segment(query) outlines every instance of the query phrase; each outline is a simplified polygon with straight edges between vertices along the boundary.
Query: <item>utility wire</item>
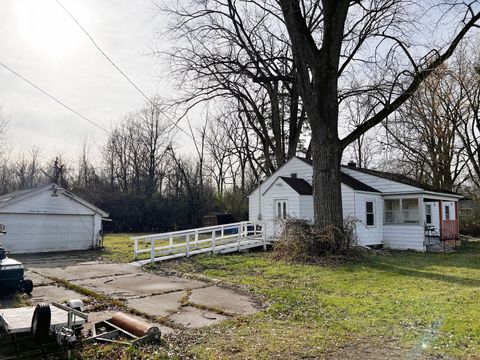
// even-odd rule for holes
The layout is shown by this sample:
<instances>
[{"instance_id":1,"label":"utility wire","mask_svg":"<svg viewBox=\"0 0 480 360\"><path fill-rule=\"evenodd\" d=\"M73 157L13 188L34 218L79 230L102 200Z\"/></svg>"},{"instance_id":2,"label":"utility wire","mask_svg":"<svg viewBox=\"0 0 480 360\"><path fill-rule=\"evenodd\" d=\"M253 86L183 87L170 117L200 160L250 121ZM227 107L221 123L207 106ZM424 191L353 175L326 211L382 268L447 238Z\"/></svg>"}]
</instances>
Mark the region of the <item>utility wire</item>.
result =
<instances>
[{"instance_id":1,"label":"utility wire","mask_svg":"<svg viewBox=\"0 0 480 360\"><path fill-rule=\"evenodd\" d=\"M97 49L114 68L135 88L151 105L160 110L157 104L150 99L126 74L125 72L121 70L117 64L105 53L90 34L81 24L75 17L60 1L61 0L56 0L57 3L66 13L78 26L90 40ZM195 141L195 138L177 124L180 120L175 121L173 120L163 112L162 113L168 121L172 123L172 125L181 131L193 140Z\"/></svg>"},{"instance_id":2,"label":"utility wire","mask_svg":"<svg viewBox=\"0 0 480 360\"><path fill-rule=\"evenodd\" d=\"M18 73L8 66L1 62L0 61L0 65L7 70L33 87L38 91L42 93L65 108L72 112L96 127L109 134L109 133L110 132L100 125L89 119L77 111L56 98L29 80Z\"/></svg>"}]
</instances>

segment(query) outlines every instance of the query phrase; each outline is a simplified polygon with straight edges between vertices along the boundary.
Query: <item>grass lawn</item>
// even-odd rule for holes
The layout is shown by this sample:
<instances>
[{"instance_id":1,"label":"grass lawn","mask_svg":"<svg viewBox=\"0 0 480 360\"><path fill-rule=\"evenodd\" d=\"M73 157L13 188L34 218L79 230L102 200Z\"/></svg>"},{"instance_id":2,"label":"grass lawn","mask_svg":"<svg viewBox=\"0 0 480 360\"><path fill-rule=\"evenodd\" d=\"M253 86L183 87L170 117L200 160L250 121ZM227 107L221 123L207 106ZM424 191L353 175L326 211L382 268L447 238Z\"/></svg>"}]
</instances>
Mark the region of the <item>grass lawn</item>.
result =
<instances>
[{"instance_id":1,"label":"grass lawn","mask_svg":"<svg viewBox=\"0 0 480 360\"><path fill-rule=\"evenodd\" d=\"M294 359L301 358L374 359L395 358L408 359L427 358L431 356L480 359L480 243L470 243L461 247L459 252L451 254L427 254L407 252L394 252L384 255L372 255L362 262L338 265L307 265L291 264L270 260L268 253L258 252L232 255L200 256L186 260L162 263L156 266L161 270L167 269L194 276L200 275L220 280L225 285L237 287L251 294L265 304L265 308L254 316L233 319L211 328L185 334L181 339L173 340L173 346L200 359L269 359L273 358ZM123 243L119 236L105 238L106 253L112 259L120 261L130 260L133 250ZM121 255L125 249L129 249L128 254Z\"/></svg>"}]
</instances>

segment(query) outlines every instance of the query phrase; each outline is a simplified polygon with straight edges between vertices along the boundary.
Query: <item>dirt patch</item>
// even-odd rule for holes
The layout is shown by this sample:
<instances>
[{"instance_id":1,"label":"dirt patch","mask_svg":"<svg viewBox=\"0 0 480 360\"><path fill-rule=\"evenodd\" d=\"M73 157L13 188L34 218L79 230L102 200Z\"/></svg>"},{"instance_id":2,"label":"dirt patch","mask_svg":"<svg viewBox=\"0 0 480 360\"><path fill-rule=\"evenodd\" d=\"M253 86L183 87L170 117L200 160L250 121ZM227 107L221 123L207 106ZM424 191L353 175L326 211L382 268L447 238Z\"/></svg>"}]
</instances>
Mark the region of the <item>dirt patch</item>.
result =
<instances>
[{"instance_id":1,"label":"dirt patch","mask_svg":"<svg viewBox=\"0 0 480 360\"><path fill-rule=\"evenodd\" d=\"M335 360L339 359L348 360L356 360L360 359L367 360L381 360L388 359L392 360L397 359L405 359L406 354L404 349L399 345L398 339L390 337L384 337L377 339L358 339L343 345L327 353L325 358L329 360Z\"/></svg>"}]
</instances>

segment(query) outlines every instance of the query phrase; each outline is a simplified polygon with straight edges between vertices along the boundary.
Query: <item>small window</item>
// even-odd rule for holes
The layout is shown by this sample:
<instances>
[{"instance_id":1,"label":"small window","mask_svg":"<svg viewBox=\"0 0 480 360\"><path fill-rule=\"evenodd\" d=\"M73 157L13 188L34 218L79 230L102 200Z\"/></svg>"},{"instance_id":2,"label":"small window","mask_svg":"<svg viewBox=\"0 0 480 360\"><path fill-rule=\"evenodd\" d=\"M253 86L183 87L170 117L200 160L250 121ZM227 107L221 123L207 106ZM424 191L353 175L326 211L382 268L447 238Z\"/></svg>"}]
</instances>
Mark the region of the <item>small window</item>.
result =
<instances>
[{"instance_id":1,"label":"small window","mask_svg":"<svg viewBox=\"0 0 480 360\"><path fill-rule=\"evenodd\" d=\"M426 224L432 224L432 205L428 204L426 205L425 206Z\"/></svg>"},{"instance_id":2,"label":"small window","mask_svg":"<svg viewBox=\"0 0 480 360\"><path fill-rule=\"evenodd\" d=\"M448 206L445 206L445 220L450 220L450 206L446 205Z\"/></svg>"},{"instance_id":3,"label":"small window","mask_svg":"<svg viewBox=\"0 0 480 360\"><path fill-rule=\"evenodd\" d=\"M471 216L473 213L473 209L469 208L465 208L463 209L459 209L459 215L464 216Z\"/></svg>"},{"instance_id":4,"label":"small window","mask_svg":"<svg viewBox=\"0 0 480 360\"><path fill-rule=\"evenodd\" d=\"M375 219L374 206L374 202L372 201L367 201L366 204L366 225L369 226L375 226Z\"/></svg>"},{"instance_id":5,"label":"small window","mask_svg":"<svg viewBox=\"0 0 480 360\"><path fill-rule=\"evenodd\" d=\"M290 177L293 178L297 178L297 173L291 173Z\"/></svg>"}]
</instances>

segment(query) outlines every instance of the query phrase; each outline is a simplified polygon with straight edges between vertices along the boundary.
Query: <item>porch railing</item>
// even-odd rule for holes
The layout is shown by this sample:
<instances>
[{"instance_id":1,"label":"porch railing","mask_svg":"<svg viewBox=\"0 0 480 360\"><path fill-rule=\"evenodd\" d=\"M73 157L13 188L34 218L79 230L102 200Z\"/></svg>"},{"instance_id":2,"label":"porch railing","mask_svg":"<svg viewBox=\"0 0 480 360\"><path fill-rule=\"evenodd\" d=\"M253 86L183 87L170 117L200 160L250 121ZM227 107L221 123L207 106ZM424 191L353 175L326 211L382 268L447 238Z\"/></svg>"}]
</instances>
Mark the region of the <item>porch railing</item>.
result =
<instances>
[{"instance_id":1,"label":"porch railing","mask_svg":"<svg viewBox=\"0 0 480 360\"><path fill-rule=\"evenodd\" d=\"M183 253L186 258L190 256L192 251L201 249L212 252L224 245L237 246L240 251L243 242L250 240L258 240L262 242L264 247L266 247L266 243L264 223L260 222L239 222L227 224L178 231L148 235L131 237L134 242L134 258L137 259L140 254L149 253L151 262L154 262L156 257L160 256Z\"/></svg>"}]
</instances>

